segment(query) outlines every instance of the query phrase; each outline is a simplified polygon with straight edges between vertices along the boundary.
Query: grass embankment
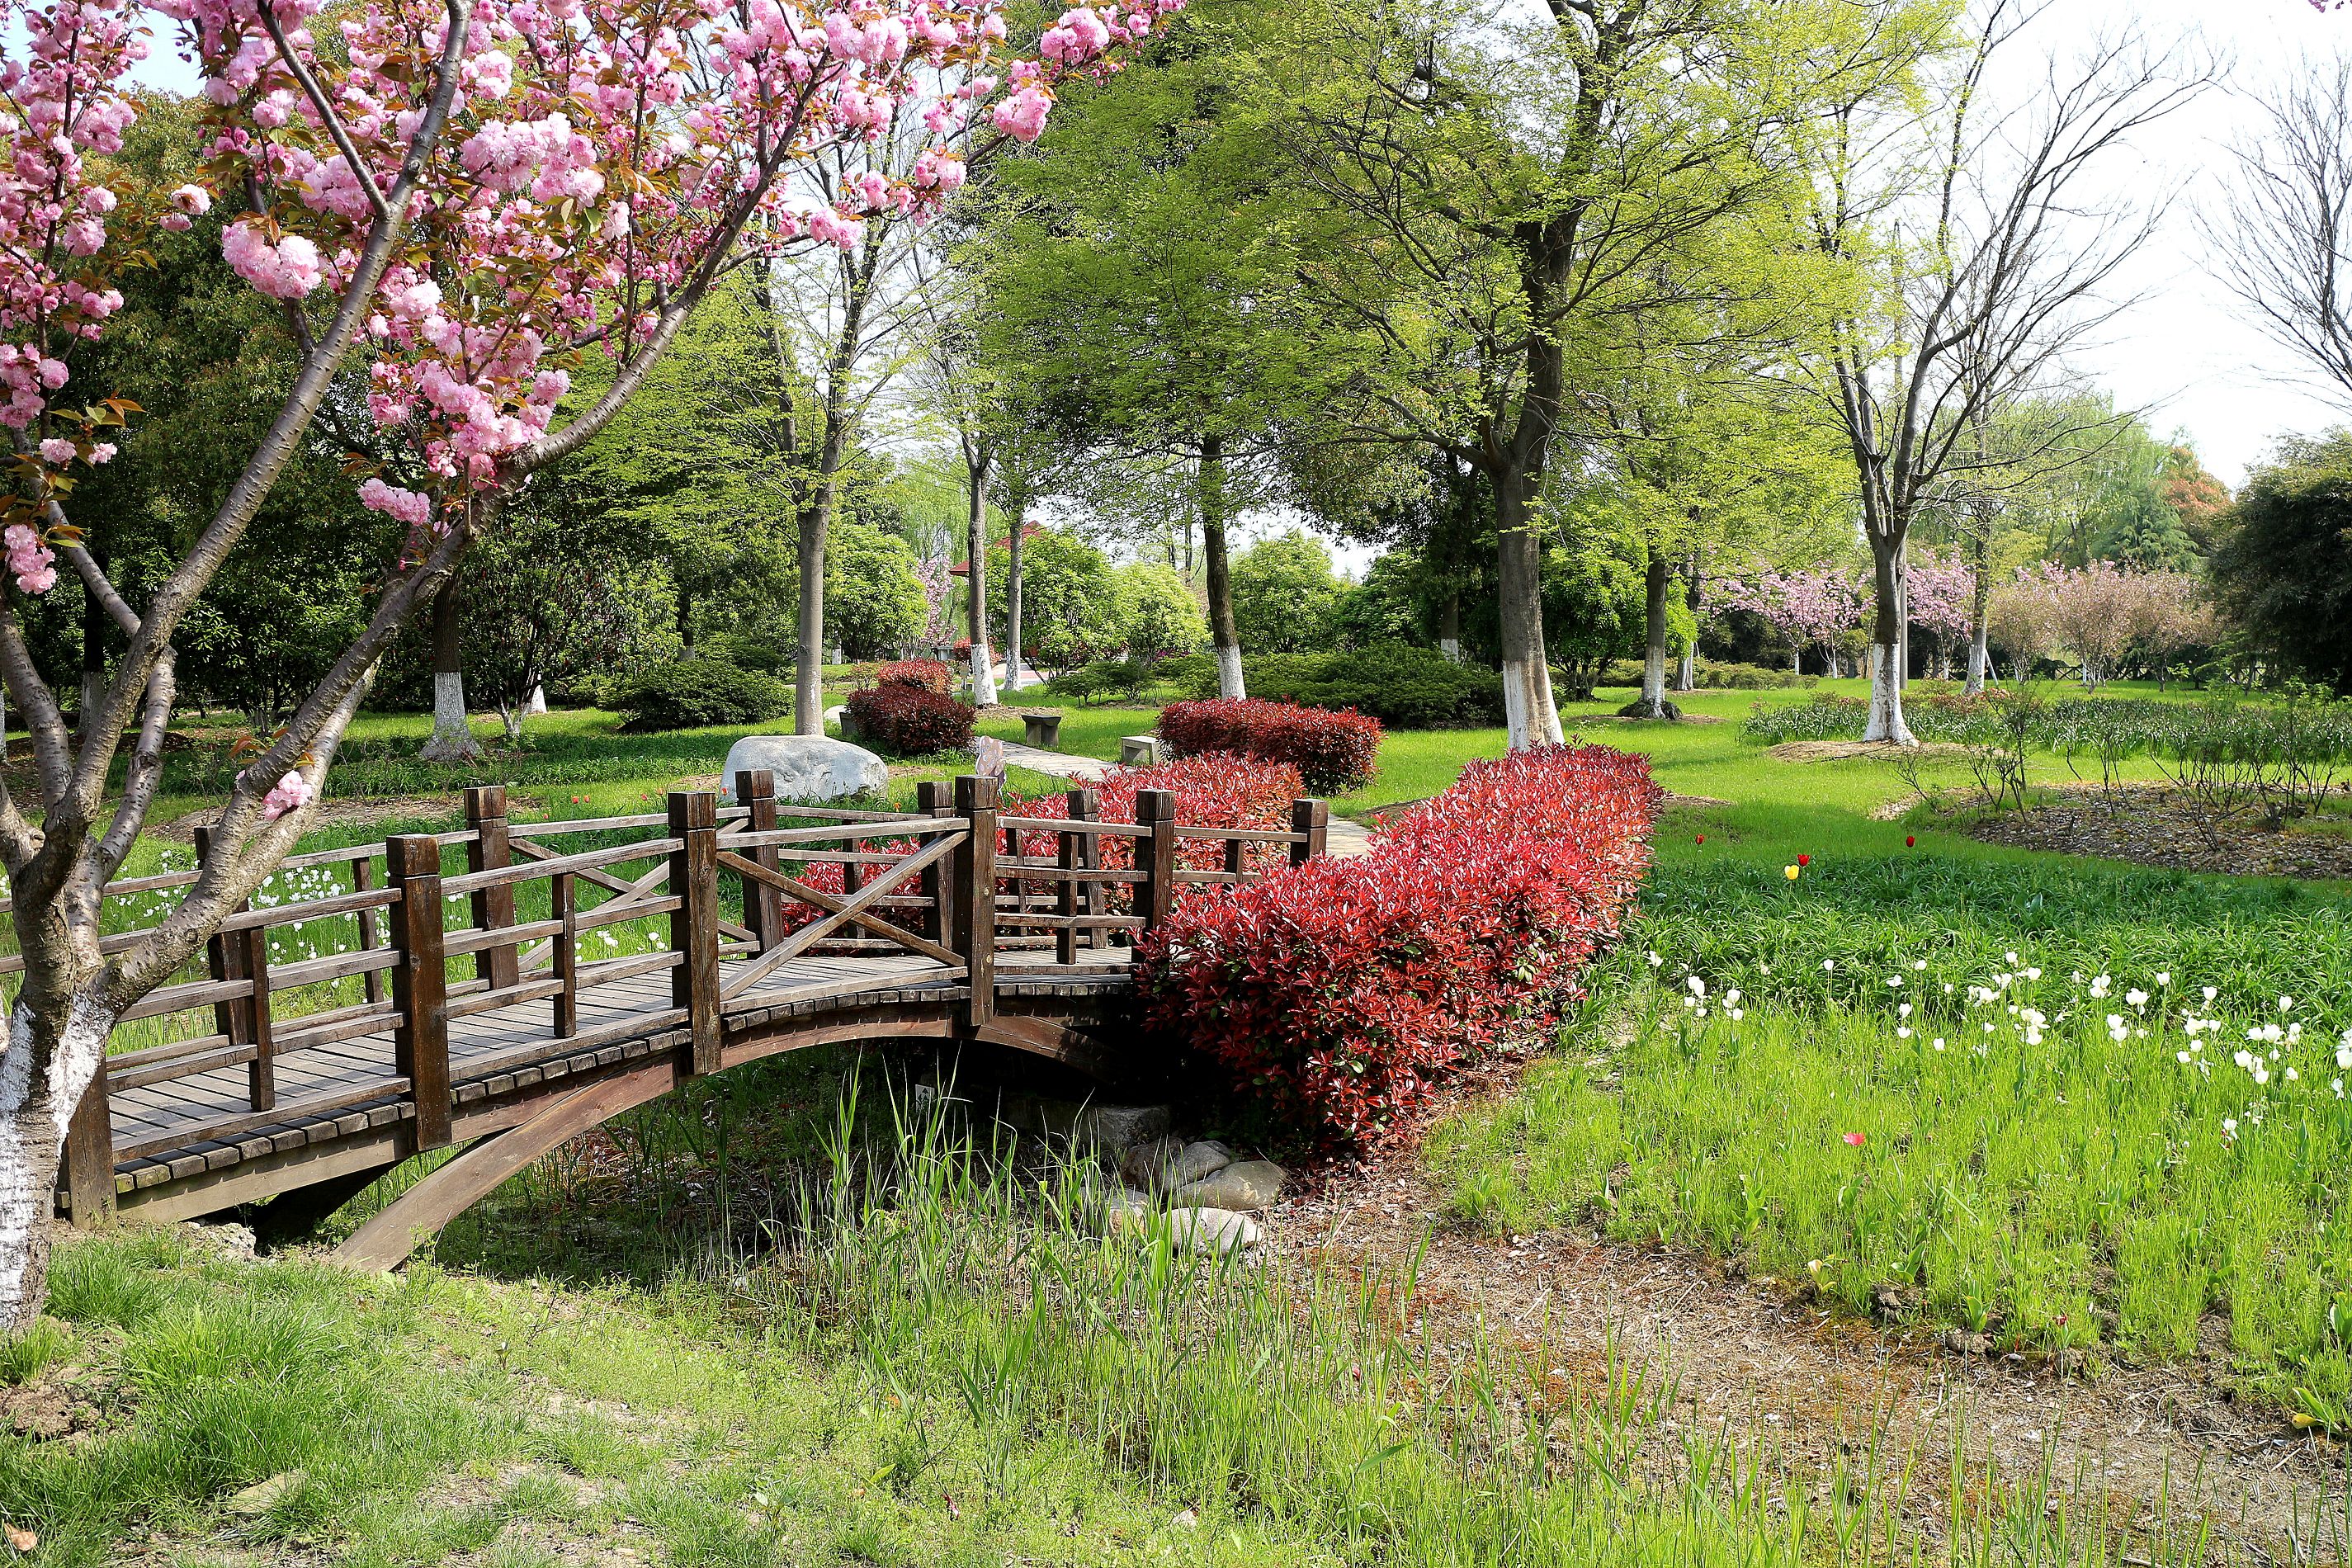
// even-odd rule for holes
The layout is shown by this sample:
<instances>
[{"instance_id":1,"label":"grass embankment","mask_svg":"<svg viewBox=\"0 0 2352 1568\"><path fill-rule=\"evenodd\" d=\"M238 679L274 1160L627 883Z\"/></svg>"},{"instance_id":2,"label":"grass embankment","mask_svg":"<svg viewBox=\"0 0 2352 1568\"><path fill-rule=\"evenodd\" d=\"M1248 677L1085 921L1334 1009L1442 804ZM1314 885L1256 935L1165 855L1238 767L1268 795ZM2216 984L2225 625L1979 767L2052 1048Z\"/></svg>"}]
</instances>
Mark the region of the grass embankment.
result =
<instances>
[{"instance_id":1,"label":"grass embankment","mask_svg":"<svg viewBox=\"0 0 2352 1568\"><path fill-rule=\"evenodd\" d=\"M1643 917L1564 1045L1513 1097L1441 1129L1430 1150L1462 1216L1515 1231L1574 1221L1619 1237L1704 1245L1859 1313L1878 1310L1983 1331L2002 1347L2163 1361L2223 1346L2221 1371L2305 1420L2351 1432L2352 1215L2341 1173L2352 1166L2352 1074L2337 1058L2352 1016L2352 931L2341 885L2206 877L1987 847L1961 834L1871 816L1908 792L1883 760L1779 763L1724 725L1589 726L1588 737L1650 752L1667 788L1731 803L1668 813ZM1964 768L1930 763L1925 782L1964 789ZM2041 756L2036 778L2067 777L2062 759Z\"/></svg>"},{"instance_id":2,"label":"grass embankment","mask_svg":"<svg viewBox=\"0 0 2352 1568\"><path fill-rule=\"evenodd\" d=\"M1908 1552L1898 1521L1925 1503L1955 1526L1925 1559L1955 1564L2197 1563L2213 1560L2196 1521L2158 1513L2111 1527L2103 1500L2042 1475L2001 1476L1864 1449L1814 1476L1767 1444L1675 1426L1673 1390L1614 1359L1586 1385L1504 1343L1465 1347L1422 1338L1409 1279L1294 1281L1280 1273L1182 1258L1159 1239L1092 1236L1076 1172L981 1156L933 1121L900 1136L845 1112L798 1185L764 1203L778 1253L731 1257L713 1198L656 1163L625 1176L547 1173L499 1194L485 1218L443 1243L443 1263L394 1282L355 1282L309 1262L209 1262L170 1235L77 1241L60 1254L54 1328L11 1369L33 1387L63 1370L105 1410L83 1437L46 1444L0 1436L0 1517L42 1534L48 1563L205 1562L224 1548L274 1561L322 1553L347 1563L659 1561L683 1564L824 1563L1643 1564L1868 1563ZM838 1092L803 1063L765 1064L772 1097ZM592 1250L551 1250L585 1199L605 1216ZM231 1510L241 1488L300 1471L257 1516ZM657 1217L630 1203L645 1182L669 1187L683 1206ZM1661 1438L1681 1457L1660 1476L1636 1459ZM692 1119L694 1095L640 1120ZM531 1275L532 1253L571 1276Z\"/></svg>"}]
</instances>

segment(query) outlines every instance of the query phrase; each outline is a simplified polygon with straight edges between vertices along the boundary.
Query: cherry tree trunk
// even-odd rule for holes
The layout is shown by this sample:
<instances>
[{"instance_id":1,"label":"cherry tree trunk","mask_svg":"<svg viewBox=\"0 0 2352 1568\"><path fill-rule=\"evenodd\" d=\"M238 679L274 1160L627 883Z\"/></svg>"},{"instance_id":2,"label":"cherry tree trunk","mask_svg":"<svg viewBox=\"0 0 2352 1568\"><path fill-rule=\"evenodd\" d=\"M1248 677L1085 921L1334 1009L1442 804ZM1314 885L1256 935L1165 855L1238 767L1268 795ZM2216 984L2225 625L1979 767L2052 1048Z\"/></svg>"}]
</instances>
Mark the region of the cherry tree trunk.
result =
<instances>
[{"instance_id":1,"label":"cherry tree trunk","mask_svg":"<svg viewBox=\"0 0 2352 1568\"><path fill-rule=\"evenodd\" d=\"M102 1062L114 1018L93 994L101 966L96 899L68 893L43 901L19 900L17 936L25 959L24 984L10 1012L6 1042L0 1049L0 1329L17 1333L31 1326L45 1300L57 1181L68 1121Z\"/></svg>"}]
</instances>

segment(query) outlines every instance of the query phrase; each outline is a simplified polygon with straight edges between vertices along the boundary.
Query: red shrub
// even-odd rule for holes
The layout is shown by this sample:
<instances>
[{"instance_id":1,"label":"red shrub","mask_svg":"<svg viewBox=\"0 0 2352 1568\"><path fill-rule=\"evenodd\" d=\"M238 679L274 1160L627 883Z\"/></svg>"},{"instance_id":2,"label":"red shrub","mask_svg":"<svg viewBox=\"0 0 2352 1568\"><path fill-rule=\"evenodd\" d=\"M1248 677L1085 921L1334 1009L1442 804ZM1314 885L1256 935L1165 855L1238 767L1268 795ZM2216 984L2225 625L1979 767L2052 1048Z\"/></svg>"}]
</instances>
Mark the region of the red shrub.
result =
<instances>
[{"instance_id":1,"label":"red shrub","mask_svg":"<svg viewBox=\"0 0 2352 1568\"><path fill-rule=\"evenodd\" d=\"M975 709L944 692L899 682L887 682L852 693L845 705L848 717L860 740L901 758L966 749L971 744Z\"/></svg>"},{"instance_id":2,"label":"red shrub","mask_svg":"<svg viewBox=\"0 0 2352 1568\"><path fill-rule=\"evenodd\" d=\"M1146 767L1112 769L1097 785L1102 821L1134 823L1138 793L1150 789L1167 789L1176 795L1176 821L1185 826L1287 830L1292 802L1306 793L1297 770L1289 764L1240 756L1217 755L1180 759ZM1066 816L1066 795L1060 793L1039 796L1005 796L1005 815L1059 819ZM1194 869L1222 869L1224 846L1212 840L1180 840L1179 865ZM1133 868L1133 839L1106 835L1099 839L1102 867L1111 869ZM1281 844L1253 844L1244 850L1245 868L1254 871L1270 868L1286 860L1288 847ZM1056 852L1056 835L1031 831L1022 835L1021 854L1048 858ZM1114 888L1110 899L1116 912L1131 909L1131 888ZM1180 889L1180 899L1202 889L1194 884Z\"/></svg>"},{"instance_id":3,"label":"red shrub","mask_svg":"<svg viewBox=\"0 0 2352 1568\"><path fill-rule=\"evenodd\" d=\"M1296 765L1310 791L1332 795L1360 788L1370 781L1382 731L1379 721L1349 710L1333 710L1250 699L1172 703L1160 713L1158 732L1179 758L1224 751Z\"/></svg>"},{"instance_id":4,"label":"red shrub","mask_svg":"<svg viewBox=\"0 0 2352 1568\"><path fill-rule=\"evenodd\" d=\"M954 668L943 660L910 659L884 664L874 673L877 685L905 685L945 695L951 691L955 676Z\"/></svg>"},{"instance_id":5,"label":"red shrub","mask_svg":"<svg viewBox=\"0 0 2352 1568\"><path fill-rule=\"evenodd\" d=\"M1433 1076L1489 1050L1508 1024L1546 1016L1581 993L1578 976L1597 948L1612 939L1648 864L1647 837L1662 795L1641 757L1597 747L1551 748L1471 764L1454 788L1387 825L1370 856L1315 861L1255 884L1186 900L1139 948L1137 972L1147 1021L1223 1067L1236 1092L1294 1129L1326 1141L1360 1142L1400 1121L1424 1097Z\"/></svg>"}]
</instances>

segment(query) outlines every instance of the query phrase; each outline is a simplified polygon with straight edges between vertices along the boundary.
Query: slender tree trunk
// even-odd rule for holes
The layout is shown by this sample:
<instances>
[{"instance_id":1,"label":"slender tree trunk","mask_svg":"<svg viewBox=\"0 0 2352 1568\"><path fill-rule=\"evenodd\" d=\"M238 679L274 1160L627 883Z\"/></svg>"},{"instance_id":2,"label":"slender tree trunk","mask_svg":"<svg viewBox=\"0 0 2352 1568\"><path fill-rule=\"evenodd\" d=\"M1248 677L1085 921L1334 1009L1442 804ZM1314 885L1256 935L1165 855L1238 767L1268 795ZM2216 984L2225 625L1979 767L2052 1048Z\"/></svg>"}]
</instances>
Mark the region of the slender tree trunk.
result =
<instances>
[{"instance_id":1,"label":"slender tree trunk","mask_svg":"<svg viewBox=\"0 0 2352 1568\"><path fill-rule=\"evenodd\" d=\"M1683 647L1677 679L1677 690L1687 693L1696 689L1696 641L1703 599L1702 559L1700 551L1695 546L1683 564L1686 606L1692 616L1693 628L1690 638ZM1692 511L1695 522L1698 515L1696 507Z\"/></svg>"},{"instance_id":2,"label":"slender tree trunk","mask_svg":"<svg viewBox=\"0 0 2352 1568\"><path fill-rule=\"evenodd\" d=\"M1213 649L1217 667L1221 699L1236 700L1246 697L1242 659L1232 602L1227 546L1225 472L1221 437L1211 436L1201 438L1198 477L1198 497L1206 565L1206 584Z\"/></svg>"},{"instance_id":3,"label":"slender tree trunk","mask_svg":"<svg viewBox=\"0 0 2352 1568\"><path fill-rule=\"evenodd\" d=\"M823 735L825 602L824 583L827 537L837 494L838 447L830 440L815 496L799 520L796 554L800 583L797 632L799 641L794 697L794 733L805 735Z\"/></svg>"},{"instance_id":4,"label":"slender tree trunk","mask_svg":"<svg viewBox=\"0 0 2352 1568\"><path fill-rule=\"evenodd\" d=\"M1008 542L1006 689L1018 691L1028 684L1023 668L1023 550L1027 499L1025 484L1021 489L1017 505L1010 508Z\"/></svg>"},{"instance_id":5,"label":"slender tree trunk","mask_svg":"<svg viewBox=\"0 0 2352 1568\"><path fill-rule=\"evenodd\" d=\"M1441 601L1438 638L1439 650L1447 658L1458 664L1463 658L1461 637L1461 595L1458 586L1449 584Z\"/></svg>"},{"instance_id":6,"label":"slender tree trunk","mask_svg":"<svg viewBox=\"0 0 2352 1568\"><path fill-rule=\"evenodd\" d=\"M434 724L432 735L419 754L423 760L439 763L471 762L482 754L467 723L466 696L460 655L462 625L457 576L451 574L435 598L430 627Z\"/></svg>"},{"instance_id":7,"label":"slender tree trunk","mask_svg":"<svg viewBox=\"0 0 2352 1568\"><path fill-rule=\"evenodd\" d=\"M1492 474L1497 534L1504 696L1511 750L1561 743L1563 736L1551 688L1541 620L1541 540L1528 506L1538 473L1528 467L1506 464L1502 472Z\"/></svg>"},{"instance_id":8,"label":"slender tree trunk","mask_svg":"<svg viewBox=\"0 0 2352 1568\"><path fill-rule=\"evenodd\" d=\"M975 455L968 452L967 579L967 612L970 668L973 703L981 707L995 706L998 695L988 637L985 578L985 484L992 459L984 450Z\"/></svg>"},{"instance_id":9,"label":"slender tree trunk","mask_svg":"<svg viewBox=\"0 0 2352 1568\"><path fill-rule=\"evenodd\" d=\"M1875 609L1872 642L1870 712L1864 740L1907 745L1917 744L1903 715L1901 670L1904 663L1902 641L1906 626L1906 578L1902 529L1892 535L1872 531Z\"/></svg>"},{"instance_id":10,"label":"slender tree trunk","mask_svg":"<svg viewBox=\"0 0 2352 1568\"><path fill-rule=\"evenodd\" d=\"M1673 574L1664 554L1654 546L1650 551L1645 577L1645 634L1643 683L1634 711L1641 717L1652 719L1668 718L1664 688L1669 653L1667 639L1667 600Z\"/></svg>"}]
</instances>

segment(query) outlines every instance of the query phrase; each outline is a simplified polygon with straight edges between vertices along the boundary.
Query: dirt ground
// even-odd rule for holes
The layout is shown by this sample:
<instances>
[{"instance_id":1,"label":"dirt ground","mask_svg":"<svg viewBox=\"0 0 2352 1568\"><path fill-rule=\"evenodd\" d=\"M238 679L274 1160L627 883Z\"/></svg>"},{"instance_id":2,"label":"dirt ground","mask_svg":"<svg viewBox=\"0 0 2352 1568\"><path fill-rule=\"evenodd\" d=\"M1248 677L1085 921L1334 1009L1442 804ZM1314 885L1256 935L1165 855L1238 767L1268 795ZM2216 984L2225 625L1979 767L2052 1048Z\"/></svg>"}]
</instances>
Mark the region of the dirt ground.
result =
<instances>
[{"instance_id":1,"label":"dirt ground","mask_svg":"<svg viewBox=\"0 0 2352 1568\"><path fill-rule=\"evenodd\" d=\"M1959 1350L1937 1328L1838 1317L1807 1303L1790 1281L1744 1278L1737 1268L1697 1251L1605 1243L1588 1229L1489 1238L1444 1223L1440 1194L1413 1150L1393 1149L1326 1175L1316 1189L1281 1203L1266 1228L1275 1256L1302 1270L1317 1266L1397 1279L1418 1262L1416 1309L1438 1345L1505 1347L1588 1391L1604 1385L1612 1350L1672 1385L1670 1407L1649 1434L1642 1461L1662 1478L1682 1469L1684 1437L1728 1432L1743 1454L1759 1446L1825 1490L1840 1458L1852 1472L1876 1452L1881 1474L1917 1461L1906 1521L1932 1541L1949 1531L1946 1496L1956 1447L1976 1470L1970 1489L1981 1497L1988 1463L2000 1484L2032 1483L2047 1464L2054 1495L2101 1493L2110 1519L2147 1531L2165 1498L2175 1526L2199 1513L2231 1543L2294 1562L2315 1562L2314 1542L2344 1541L2347 1450L2323 1436L2296 1430L2275 1405L2235 1399L2226 1384L2226 1326L2209 1322L2206 1354L2192 1364L2074 1368L2063 1378L2050 1362ZM1456 1095L1498 1092L1494 1079Z\"/></svg>"}]
</instances>

